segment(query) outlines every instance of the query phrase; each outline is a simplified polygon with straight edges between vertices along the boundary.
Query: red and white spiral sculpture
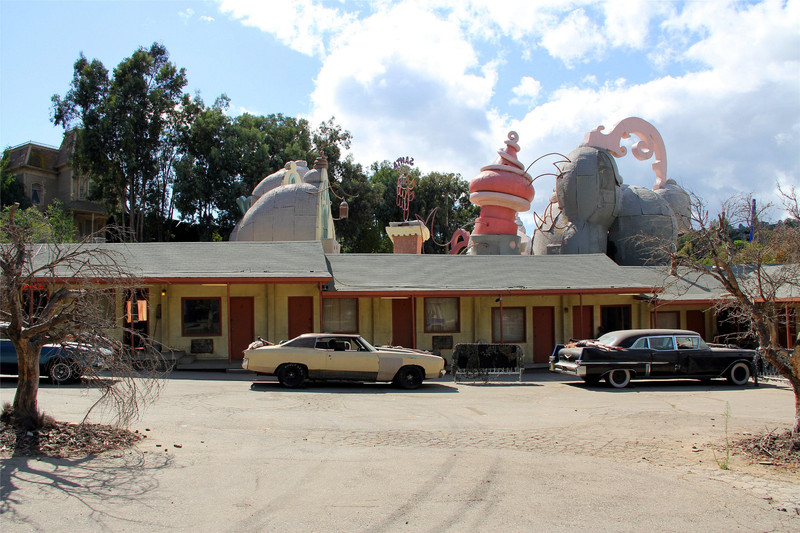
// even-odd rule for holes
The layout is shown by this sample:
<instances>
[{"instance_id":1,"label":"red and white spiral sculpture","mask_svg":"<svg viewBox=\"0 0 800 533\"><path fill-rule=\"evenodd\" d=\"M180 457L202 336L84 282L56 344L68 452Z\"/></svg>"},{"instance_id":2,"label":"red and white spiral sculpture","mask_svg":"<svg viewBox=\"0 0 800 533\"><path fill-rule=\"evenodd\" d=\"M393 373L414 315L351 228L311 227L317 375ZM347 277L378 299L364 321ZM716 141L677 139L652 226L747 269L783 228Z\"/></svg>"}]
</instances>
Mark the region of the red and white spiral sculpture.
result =
<instances>
[{"instance_id":1,"label":"red and white spiral sculpture","mask_svg":"<svg viewBox=\"0 0 800 533\"><path fill-rule=\"evenodd\" d=\"M517 142L520 136L512 130L508 135L505 149L498 150L499 158L493 163L481 168L480 173L470 181L470 202L481 207L480 215L475 223L473 235L517 235L516 213L528 211L535 194L532 184L532 179L516 156L520 148Z\"/></svg>"}]
</instances>

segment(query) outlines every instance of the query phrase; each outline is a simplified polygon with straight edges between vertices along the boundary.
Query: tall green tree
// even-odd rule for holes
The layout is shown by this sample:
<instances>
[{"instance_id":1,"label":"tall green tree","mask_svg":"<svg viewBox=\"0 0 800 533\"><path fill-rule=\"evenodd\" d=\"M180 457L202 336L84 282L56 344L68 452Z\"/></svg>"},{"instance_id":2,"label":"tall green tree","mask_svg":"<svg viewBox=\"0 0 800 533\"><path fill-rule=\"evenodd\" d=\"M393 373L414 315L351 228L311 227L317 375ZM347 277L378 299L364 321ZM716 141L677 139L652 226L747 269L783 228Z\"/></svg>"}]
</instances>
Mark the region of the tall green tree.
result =
<instances>
[{"instance_id":1,"label":"tall green tree","mask_svg":"<svg viewBox=\"0 0 800 533\"><path fill-rule=\"evenodd\" d=\"M79 134L74 163L77 171L89 175L95 185L95 192L120 219L130 236L136 240L148 240L163 237L164 223L172 214L171 184L174 178L172 163L181 149L179 142L186 137L179 133L191 122L189 97L182 92L187 83L184 69L178 69L169 59L169 54L163 45L155 42L149 49L139 48L115 68L111 77L101 62L96 59L90 62L81 54L74 66L72 83L64 97L53 95L53 122L66 128L79 128ZM145 225L147 219L154 223Z\"/></svg>"},{"instance_id":2,"label":"tall green tree","mask_svg":"<svg viewBox=\"0 0 800 533\"><path fill-rule=\"evenodd\" d=\"M338 214L338 206L342 200L348 201L349 217L335 222L337 239L341 244L343 253L369 253L381 251L391 252L391 244L383 242L384 228L379 226L375 216L376 211L383 198L383 184L372 182L362 165L353 162L350 157L336 164L334 173L329 173L331 184L331 199L334 215Z\"/></svg>"},{"instance_id":3,"label":"tall green tree","mask_svg":"<svg viewBox=\"0 0 800 533\"><path fill-rule=\"evenodd\" d=\"M448 252L447 244L455 231L462 227L470 227L479 213L479 208L469 202L469 185L459 174L435 172L423 175L416 169L409 169L408 176L416 181L413 191L414 195L409 207L409 220L421 220L427 224L431 233L431 238L423 244L423 253L435 254ZM372 185L380 190L381 199L374 212L377 225L383 233L381 248L373 251L389 252L392 250L391 242L385 234L385 228L389 223L403 220L403 213L401 208L397 206L397 181L401 172L391 163L385 162L372 164L373 174L370 179Z\"/></svg>"},{"instance_id":4,"label":"tall green tree","mask_svg":"<svg viewBox=\"0 0 800 533\"><path fill-rule=\"evenodd\" d=\"M13 205L18 202L22 208L30 207L31 203L24 193L24 186L17 180L15 176L8 172L6 170L10 162L9 156L10 152L7 148L4 152L0 164L0 207L4 207Z\"/></svg>"}]
</instances>

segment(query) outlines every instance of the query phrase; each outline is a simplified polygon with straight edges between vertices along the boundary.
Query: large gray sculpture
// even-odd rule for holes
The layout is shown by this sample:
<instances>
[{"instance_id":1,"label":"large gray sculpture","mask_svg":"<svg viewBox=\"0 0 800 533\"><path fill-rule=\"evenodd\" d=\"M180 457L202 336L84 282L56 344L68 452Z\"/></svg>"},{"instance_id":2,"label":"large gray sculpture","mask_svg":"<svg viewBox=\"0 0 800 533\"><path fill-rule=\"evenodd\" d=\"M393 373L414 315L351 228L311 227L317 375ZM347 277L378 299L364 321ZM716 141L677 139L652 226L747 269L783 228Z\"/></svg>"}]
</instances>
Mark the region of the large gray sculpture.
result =
<instances>
[{"instance_id":1,"label":"large gray sculpture","mask_svg":"<svg viewBox=\"0 0 800 533\"><path fill-rule=\"evenodd\" d=\"M632 117L619 122L608 135L602 133L602 125L587 134L582 145L567 156L568 161L560 165L560 172L550 202L534 233L532 248L535 255L590 253L606 253L620 265L663 264L676 246L678 234L689 227L689 196L675 181L666 179L666 154L661 136L653 126L640 118ZM657 176L653 190L624 184L613 157L623 157L628 150L618 143L631 134L637 135L641 140L632 147L632 154L641 161L656 155L652 167Z\"/></svg>"},{"instance_id":2,"label":"large gray sculpture","mask_svg":"<svg viewBox=\"0 0 800 533\"><path fill-rule=\"evenodd\" d=\"M255 187L251 196L236 199L244 216L236 225L230 236L230 241L296 241L317 240L321 242L326 253L339 253L340 245L335 239L335 234L328 196L329 184L327 173L328 164L324 157L318 157L312 170L308 169L305 161L292 161L286 164L285 168L266 177Z\"/></svg>"}]
</instances>

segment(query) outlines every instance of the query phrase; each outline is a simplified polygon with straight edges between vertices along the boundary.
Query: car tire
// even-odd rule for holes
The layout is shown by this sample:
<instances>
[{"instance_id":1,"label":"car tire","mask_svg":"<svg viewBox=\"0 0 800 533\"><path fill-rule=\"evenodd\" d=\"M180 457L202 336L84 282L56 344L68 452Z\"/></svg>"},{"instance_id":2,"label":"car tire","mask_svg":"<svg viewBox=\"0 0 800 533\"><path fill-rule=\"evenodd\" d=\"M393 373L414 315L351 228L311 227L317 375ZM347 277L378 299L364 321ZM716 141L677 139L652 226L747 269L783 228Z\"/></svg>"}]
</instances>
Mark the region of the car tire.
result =
<instances>
[{"instance_id":1,"label":"car tire","mask_svg":"<svg viewBox=\"0 0 800 533\"><path fill-rule=\"evenodd\" d=\"M68 383L76 379L76 372L72 364L65 360L61 359L55 359L48 367L48 377L52 384L60 385Z\"/></svg>"},{"instance_id":2,"label":"car tire","mask_svg":"<svg viewBox=\"0 0 800 533\"><path fill-rule=\"evenodd\" d=\"M733 365L730 370L727 377L728 382L737 386L745 386L751 377L751 370L749 364L740 361Z\"/></svg>"},{"instance_id":3,"label":"car tire","mask_svg":"<svg viewBox=\"0 0 800 533\"><path fill-rule=\"evenodd\" d=\"M630 371L626 369L615 369L608 373L606 377L606 380L609 385L615 388L624 388L628 386L630 382L631 376Z\"/></svg>"},{"instance_id":4,"label":"car tire","mask_svg":"<svg viewBox=\"0 0 800 533\"><path fill-rule=\"evenodd\" d=\"M281 385L286 388L297 388L303 385L306 380L306 368L299 364L286 364L281 366L277 373L278 380Z\"/></svg>"},{"instance_id":5,"label":"car tire","mask_svg":"<svg viewBox=\"0 0 800 533\"><path fill-rule=\"evenodd\" d=\"M420 368L412 366L400 368L393 381L399 387L409 390L418 388L423 383L424 376Z\"/></svg>"}]
</instances>

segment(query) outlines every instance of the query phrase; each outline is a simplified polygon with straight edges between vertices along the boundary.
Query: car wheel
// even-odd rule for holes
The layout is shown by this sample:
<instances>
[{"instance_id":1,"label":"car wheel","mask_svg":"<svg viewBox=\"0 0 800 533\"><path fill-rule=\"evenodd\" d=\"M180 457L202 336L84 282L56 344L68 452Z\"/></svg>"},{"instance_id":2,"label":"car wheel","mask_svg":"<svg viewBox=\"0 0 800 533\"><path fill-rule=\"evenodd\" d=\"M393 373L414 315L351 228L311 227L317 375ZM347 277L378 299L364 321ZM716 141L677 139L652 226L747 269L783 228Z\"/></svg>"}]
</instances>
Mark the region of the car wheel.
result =
<instances>
[{"instance_id":1,"label":"car wheel","mask_svg":"<svg viewBox=\"0 0 800 533\"><path fill-rule=\"evenodd\" d=\"M51 382L55 384L64 384L72 381L75 377L76 372L74 370L72 365L68 362L64 360L55 360L48 368L48 376Z\"/></svg>"},{"instance_id":2,"label":"car wheel","mask_svg":"<svg viewBox=\"0 0 800 533\"><path fill-rule=\"evenodd\" d=\"M630 382L631 377L630 375L630 371L626 369L614 369L606 376L606 380L608 384L615 388L623 388L627 387Z\"/></svg>"},{"instance_id":3,"label":"car wheel","mask_svg":"<svg viewBox=\"0 0 800 533\"><path fill-rule=\"evenodd\" d=\"M744 362L739 362L734 364L727 377L728 381L732 384L738 386L742 386L746 385L750 378L751 374L750 366Z\"/></svg>"},{"instance_id":4,"label":"car wheel","mask_svg":"<svg viewBox=\"0 0 800 533\"><path fill-rule=\"evenodd\" d=\"M296 388L301 386L305 382L306 376L306 370L302 365L296 364L286 364L279 369L277 374L278 380L283 387L290 388Z\"/></svg>"},{"instance_id":5,"label":"car wheel","mask_svg":"<svg viewBox=\"0 0 800 533\"><path fill-rule=\"evenodd\" d=\"M404 367L399 370L394 379L394 383L404 389L416 389L422 384L424 377L421 370L417 367Z\"/></svg>"}]
</instances>

